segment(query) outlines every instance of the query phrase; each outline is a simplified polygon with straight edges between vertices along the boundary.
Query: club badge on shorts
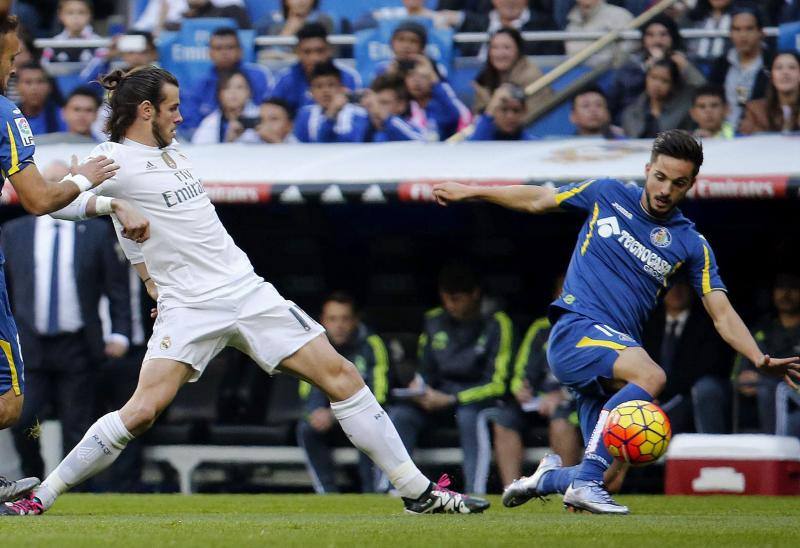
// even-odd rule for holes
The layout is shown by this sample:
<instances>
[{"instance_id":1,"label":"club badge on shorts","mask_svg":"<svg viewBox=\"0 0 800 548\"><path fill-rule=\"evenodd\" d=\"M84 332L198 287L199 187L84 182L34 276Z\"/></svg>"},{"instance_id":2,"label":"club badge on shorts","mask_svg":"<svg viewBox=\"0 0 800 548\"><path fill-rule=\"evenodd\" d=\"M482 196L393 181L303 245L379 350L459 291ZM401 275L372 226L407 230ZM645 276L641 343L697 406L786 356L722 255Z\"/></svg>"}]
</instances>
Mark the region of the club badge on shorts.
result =
<instances>
[{"instance_id":1,"label":"club badge on shorts","mask_svg":"<svg viewBox=\"0 0 800 548\"><path fill-rule=\"evenodd\" d=\"M177 164L173 158L165 151L166 152L162 152L161 156L163 160L167 165L169 167L172 169L176 169L177 168Z\"/></svg>"},{"instance_id":2,"label":"club badge on shorts","mask_svg":"<svg viewBox=\"0 0 800 548\"><path fill-rule=\"evenodd\" d=\"M170 348L171 344L171 338L168 336L164 336L161 341L160 344L160 348L163 350L167 350Z\"/></svg>"}]
</instances>

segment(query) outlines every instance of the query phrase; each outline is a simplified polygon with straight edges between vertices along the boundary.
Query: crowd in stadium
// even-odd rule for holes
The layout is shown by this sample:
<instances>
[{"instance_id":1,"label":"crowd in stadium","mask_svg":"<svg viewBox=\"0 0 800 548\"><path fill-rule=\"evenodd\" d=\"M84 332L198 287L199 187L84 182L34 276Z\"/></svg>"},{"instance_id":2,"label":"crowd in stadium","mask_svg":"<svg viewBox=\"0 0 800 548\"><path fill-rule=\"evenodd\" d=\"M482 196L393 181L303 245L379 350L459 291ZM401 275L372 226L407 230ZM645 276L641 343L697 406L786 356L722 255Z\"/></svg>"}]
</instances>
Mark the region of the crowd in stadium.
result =
<instances>
[{"instance_id":1,"label":"crowd in stadium","mask_svg":"<svg viewBox=\"0 0 800 548\"><path fill-rule=\"evenodd\" d=\"M225 18L231 21L208 31L209 68L192 81L182 81L180 139L196 144L445 141L456 135L467 141L519 140L591 135L608 139L651 138L665 129L684 128L703 138L726 139L763 132L800 131L800 53L780 50L762 29L800 20L800 1L747 2L728 0L685 0L641 27L641 43L622 42L587 59L586 66L602 68L603 77L571 94L568 132L543 135L532 130L541 109L558 91L547 87L530 96L524 90L544 74L537 61L545 56L576 55L589 41L525 41L520 32L544 30L609 31L622 28L654 2L589 0L398 0L348 18L324 11L319 0L282 0L275 11L262 13L243 0L149 0L128 26L114 28L122 13L88 0L17 1L26 39L8 93L29 121L37 144L103 142L103 96L95 78L109 70L165 62L159 42L194 18ZM322 305L319 318L336 349L358 366L380 403L386 405L405 444L413 449L429 427L455 426L462 449L465 492L485 491L491 450L504 486L522 473L524 448L536 434L535 444L549 444L568 465L580 461L582 447L571 397L548 372L545 349L550 325L544 313L529 325L514 325L508 315L489 306L477 274L461 263L444 268L438 279L441 305L426 314L416 360L392 351L392 344L360 321L356 302L345 292L332 293ZM645 347L668 373L669 382L660 399L677 432L721 433L751 431L800 435L800 400L782 382L760 375L750 362L729 352L684 282L671 289L645 333ZM331 450L343 440L324 394L302 382L299 389L305 410L295 433L306 454L316 492L334 492L338 489ZM777 355L797 355L800 338L800 277L787 273L777 276L773 292L774 314L753 328L757 338ZM361 71L350 59L352 48L330 44L329 36L384 28L388 57ZM458 57L476 58L474 77L459 87L449 81L453 58L436 57L427 46L454 32L487 32L487 43L449 43ZM220 394L220 407L234 421L242 418L233 411L251 405L262 377L244 376ZM27 475L43 476L37 441L27 434L38 418L27 414L13 433ZM123 349L107 346L97 354L119 358L129 349L132 383L147 329L128 328ZM65 415L64 447L72 446L96 410L74 404ZM359 466L362 491L382 490L387 486L365 458ZM249 28L259 36L296 37L294 46L255 46L240 33ZM112 308L131 301L130 291L142 289L124 283L108 289ZM722 30L726 37L685 40L679 31L688 28ZM68 41L99 38L112 37L109 47L70 46ZM121 325L142 320L143 305L117 317ZM38 49L34 39L55 37L59 44ZM66 386L58 389L66 400L82 401ZM53 180L59 180L66 166L51 166ZM127 467L141 466L134 447ZM417 362L416 374L403 367L403 360ZM14 227L5 227L3 238L13 242ZM4 242L7 257L13 265L13 246ZM36 332L51 329L31 321Z\"/></svg>"},{"instance_id":2,"label":"crowd in stadium","mask_svg":"<svg viewBox=\"0 0 800 548\"><path fill-rule=\"evenodd\" d=\"M99 37L95 29L109 27L85 0L63 0L56 2L17 3L27 29L24 50L17 58L18 79L9 92L30 122L34 133L46 142L102 140L101 88L92 82L108 69L170 61L160 58L156 41L188 25L191 18L224 17L229 23L211 30L207 48L212 66L193 78L183 78L181 138L197 144L236 143L443 141L458 133L462 139L483 141L536 139L555 135L531 131L541 107L554 93L549 86L530 96L523 91L543 74L533 55L576 55L589 41L526 42L519 33L538 30L609 31L622 28L650 4L644 0L609 2L602 0L502 0L440 1L432 10L424 0L404 0L371 12L354 8L350 19L326 14L314 0L283 0L279 10L254 19L247 2L227 0L151 0L136 21L113 37L110 47L71 47L68 41ZM682 2L641 26L641 43L621 42L590 57L584 66L606 68L603 78L573 94L569 122L562 135L601 136L611 139L654 137L659 131L674 128L691 129L701 136L725 138L762 132L791 132L800 128L800 58L796 51L778 51L762 28L798 20L797 1L749 2L726 0ZM329 33L360 31L358 40L376 40L368 31L374 28L386 42L387 58L362 67L346 61L349 50L329 44ZM475 57L478 62L472 81L449 82L454 63L440 52L453 46L458 57ZM259 35L296 36L297 45L256 48L251 41L243 41L241 29L252 29ZM692 28L724 30L729 37L683 40L679 29ZM489 32L487 44L452 43L452 32ZM53 35L60 45L37 50L32 38ZM54 19L46 17L47 9L57 12L57 29L43 28Z\"/></svg>"}]
</instances>

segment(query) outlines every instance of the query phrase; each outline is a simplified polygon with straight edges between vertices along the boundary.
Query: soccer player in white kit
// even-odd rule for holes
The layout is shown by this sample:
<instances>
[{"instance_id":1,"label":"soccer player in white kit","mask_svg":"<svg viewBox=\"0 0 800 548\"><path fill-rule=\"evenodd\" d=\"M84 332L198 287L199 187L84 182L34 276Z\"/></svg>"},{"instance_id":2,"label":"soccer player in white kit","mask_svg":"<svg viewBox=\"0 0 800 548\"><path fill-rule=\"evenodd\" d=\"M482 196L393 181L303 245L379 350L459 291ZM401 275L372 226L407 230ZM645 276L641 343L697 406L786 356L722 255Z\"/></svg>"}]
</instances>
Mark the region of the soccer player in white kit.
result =
<instances>
[{"instance_id":1,"label":"soccer player in white kit","mask_svg":"<svg viewBox=\"0 0 800 548\"><path fill-rule=\"evenodd\" d=\"M98 146L91 155L111 158L121 167L115 176L79 198L57 215L61 218L77 219L100 214L111 214L123 249L158 304L155 324L134 395L121 409L99 418L80 442L36 490L24 498L0 506L0 515L36 515L49 509L59 495L111 465L129 441L145 432L174 398L182 384L197 380L210 360L227 345L240 349L270 374L278 367L313 383L330 396L332 411L353 444L367 454L387 475L402 496L407 513L476 513L488 508L489 502L450 491L443 480L435 485L421 473L411 459L393 425L354 366L333 349L319 324L255 273L247 256L237 247L221 223L190 162L173 137L180 121L178 82L171 73L157 67L144 67L125 73L117 71L104 78L102 83L110 92L109 141ZM141 218L126 215L124 226L114 213L120 202L140 208ZM135 242L122 237L127 234L138 235ZM149 236L141 230L149 224Z\"/></svg>"}]
</instances>

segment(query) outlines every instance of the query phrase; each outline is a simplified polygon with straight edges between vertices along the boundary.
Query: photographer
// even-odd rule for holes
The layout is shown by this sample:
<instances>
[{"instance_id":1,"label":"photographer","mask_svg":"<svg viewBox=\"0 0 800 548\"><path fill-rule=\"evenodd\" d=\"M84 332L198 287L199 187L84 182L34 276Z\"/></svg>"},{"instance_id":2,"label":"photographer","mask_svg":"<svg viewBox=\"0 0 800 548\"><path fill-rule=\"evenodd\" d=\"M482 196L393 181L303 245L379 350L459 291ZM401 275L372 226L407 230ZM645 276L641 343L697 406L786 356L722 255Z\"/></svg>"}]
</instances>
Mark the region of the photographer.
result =
<instances>
[{"instance_id":1,"label":"photographer","mask_svg":"<svg viewBox=\"0 0 800 548\"><path fill-rule=\"evenodd\" d=\"M494 92L485 112L477 120L474 131L466 140L471 141L514 141L527 139L523 133L526 110L525 92L520 88L511 84L503 84Z\"/></svg>"},{"instance_id":2,"label":"photographer","mask_svg":"<svg viewBox=\"0 0 800 548\"><path fill-rule=\"evenodd\" d=\"M369 125L369 118L363 107L349 102L348 91L342 80L342 72L332 61L328 60L315 65L309 78L311 95L315 103L302 107L298 112L294 129L294 133L298 140L305 143L366 142Z\"/></svg>"},{"instance_id":3,"label":"photographer","mask_svg":"<svg viewBox=\"0 0 800 548\"><path fill-rule=\"evenodd\" d=\"M410 140L423 142L427 140L424 128L416 124L411 116L408 93L402 78L388 74L383 74L375 79L369 89L365 91L361 104L368 112L371 125L371 142L406 141ZM436 140L438 136L433 136L432 140Z\"/></svg>"},{"instance_id":4,"label":"photographer","mask_svg":"<svg viewBox=\"0 0 800 548\"><path fill-rule=\"evenodd\" d=\"M260 141L259 135L254 129L260 121L259 109L253 104L250 85L244 73L238 70L233 70L220 76L217 86L216 99L220 107L204 118L192 138L192 144L229 143L233 142L246 143L256 143Z\"/></svg>"}]
</instances>

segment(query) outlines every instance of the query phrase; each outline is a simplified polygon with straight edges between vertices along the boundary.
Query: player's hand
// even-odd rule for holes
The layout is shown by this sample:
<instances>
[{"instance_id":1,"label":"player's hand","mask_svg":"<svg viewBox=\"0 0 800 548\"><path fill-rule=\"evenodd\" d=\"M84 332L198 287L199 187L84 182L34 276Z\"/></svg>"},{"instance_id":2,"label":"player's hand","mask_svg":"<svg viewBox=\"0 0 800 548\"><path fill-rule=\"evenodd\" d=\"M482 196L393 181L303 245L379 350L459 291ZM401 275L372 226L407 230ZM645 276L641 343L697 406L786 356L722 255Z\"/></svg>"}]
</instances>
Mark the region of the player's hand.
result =
<instances>
[{"instance_id":1,"label":"player's hand","mask_svg":"<svg viewBox=\"0 0 800 548\"><path fill-rule=\"evenodd\" d=\"M434 186L433 191L436 202L440 205L445 206L452 202L456 202L471 198L472 196L472 190L470 186L454 182L446 182Z\"/></svg>"},{"instance_id":2,"label":"player's hand","mask_svg":"<svg viewBox=\"0 0 800 548\"><path fill-rule=\"evenodd\" d=\"M800 382L800 357L780 358L773 358L768 355L763 355L756 365L760 372L773 377L783 377L783 379L790 387L796 391L800 389L797 382Z\"/></svg>"},{"instance_id":3,"label":"player's hand","mask_svg":"<svg viewBox=\"0 0 800 548\"><path fill-rule=\"evenodd\" d=\"M331 429L335 419L330 408L318 408L311 412L308 418L309 425L318 432L323 433Z\"/></svg>"},{"instance_id":4,"label":"player's hand","mask_svg":"<svg viewBox=\"0 0 800 548\"><path fill-rule=\"evenodd\" d=\"M432 61L425 54L419 54L414 57L416 64L414 69L418 75L426 78L433 84L437 83L440 79L435 70Z\"/></svg>"},{"instance_id":5,"label":"player's hand","mask_svg":"<svg viewBox=\"0 0 800 548\"><path fill-rule=\"evenodd\" d=\"M103 156L99 156L88 159L85 163L79 165L77 156L73 155L71 159L70 173L73 175L79 174L84 176L91 182L94 187L111 178L116 174L120 167L114 160Z\"/></svg>"},{"instance_id":6,"label":"player's hand","mask_svg":"<svg viewBox=\"0 0 800 548\"><path fill-rule=\"evenodd\" d=\"M126 238L138 243L142 243L150 238L150 234L149 221L141 211L125 200L117 199L112 200L112 208L114 213L119 221L123 226L122 235Z\"/></svg>"},{"instance_id":7,"label":"player's hand","mask_svg":"<svg viewBox=\"0 0 800 548\"><path fill-rule=\"evenodd\" d=\"M514 396L520 405L524 405L533 399L533 393L531 389L530 384L527 379L524 379L522 387L514 392Z\"/></svg>"},{"instance_id":8,"label":"player's hand","mask_svg":"<svg viewBox=\"0 0 800 548\"><path fill-rule=\"evenodd\" d=\"M105 355L110 358L120 358L124 356L127 352L128 346L120 342L113 341L106 343L104 351Z\"/></svg>"}]
</instances>

